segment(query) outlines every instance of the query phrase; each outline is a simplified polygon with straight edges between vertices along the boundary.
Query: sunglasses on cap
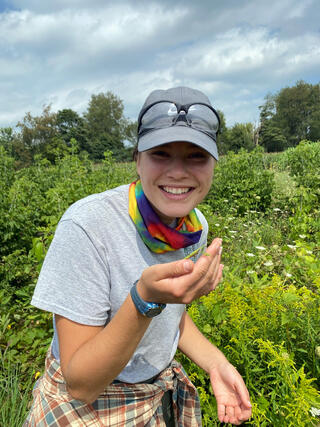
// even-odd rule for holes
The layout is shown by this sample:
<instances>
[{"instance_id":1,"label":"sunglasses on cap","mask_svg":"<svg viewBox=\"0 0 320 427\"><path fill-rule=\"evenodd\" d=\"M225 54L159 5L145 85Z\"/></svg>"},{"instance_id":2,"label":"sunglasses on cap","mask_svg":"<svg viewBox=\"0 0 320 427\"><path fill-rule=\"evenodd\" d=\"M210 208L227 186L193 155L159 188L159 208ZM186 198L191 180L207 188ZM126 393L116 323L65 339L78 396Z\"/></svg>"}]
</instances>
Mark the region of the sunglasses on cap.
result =
<instances>
[{"instance_id":1,"label":"sunglasses on cap","mask_svg":"<svg viewBox=\"0 0 320 427\"><path fill-rule=\"evenodd\" d=\"M200 131L208 135L215 140L220 124L220 119L215 109L207 104L201 103L180 104L167 101L160 101L150 105L141 111L138 122L138 135L140 136L152 130L165 128L173 126L184 125Z\"/></svg>"}]
</instances>

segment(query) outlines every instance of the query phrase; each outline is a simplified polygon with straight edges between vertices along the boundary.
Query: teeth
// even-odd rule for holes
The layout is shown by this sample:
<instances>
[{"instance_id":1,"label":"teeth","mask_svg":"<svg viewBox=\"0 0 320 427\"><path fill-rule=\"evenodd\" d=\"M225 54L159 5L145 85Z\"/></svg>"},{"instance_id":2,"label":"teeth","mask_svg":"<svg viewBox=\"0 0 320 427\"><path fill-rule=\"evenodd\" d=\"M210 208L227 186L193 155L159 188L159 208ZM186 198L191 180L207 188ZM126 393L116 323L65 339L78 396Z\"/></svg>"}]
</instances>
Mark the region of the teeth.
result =
<instances>
[{"instance_id":1,"label":"teeth","mask_svg":"<svg viewBox=\"0 0 320 427\"><path fill-rule=\"evenodd\" d=\"M189 188L181 188L169 187L165 186L163 187L164 191L165 191L172 194L182 194L186 193L191 189Z\"/></svg>"}]
</instances>

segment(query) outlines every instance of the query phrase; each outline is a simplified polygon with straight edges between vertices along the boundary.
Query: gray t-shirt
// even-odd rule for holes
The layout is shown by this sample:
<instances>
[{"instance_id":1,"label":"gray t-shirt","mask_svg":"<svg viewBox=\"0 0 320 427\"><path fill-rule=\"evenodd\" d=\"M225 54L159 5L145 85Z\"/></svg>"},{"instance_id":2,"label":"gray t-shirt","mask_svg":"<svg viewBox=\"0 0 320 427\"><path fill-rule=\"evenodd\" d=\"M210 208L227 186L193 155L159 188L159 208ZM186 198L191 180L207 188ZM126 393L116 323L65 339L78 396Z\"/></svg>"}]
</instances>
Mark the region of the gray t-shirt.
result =
<instances>
[{"instance_id":1,"label":"gray t-shirt","mask_svg":"<svg viewBox=\"0 0 320 427\"><path fill-rule=\"evenodd\" d=\"M199 243L187 248L161 254L152 253L143 242L138 233L135 226L128 213L128 197L129 185L124 185L114 189L89 196L76 202L65 212L58 225L41 270L31 303L38 308L58 314L80 324L99 326L106 325L115 314L126 298L132 285L141 275L144 269L155 264L170 262L181 259L201 245L206 244L208 225L201 212L197 209L197 215L204 227ZM168 304L164 311L153 319L132 357L117 379L124 382L135 383L143 381L156 375L170 363L176 351L179 338L179 324L185 308L184 304ZM59 344L54 318L54 333L52 345L54 355L59 361Z\"/></svg>"}]
</instances>

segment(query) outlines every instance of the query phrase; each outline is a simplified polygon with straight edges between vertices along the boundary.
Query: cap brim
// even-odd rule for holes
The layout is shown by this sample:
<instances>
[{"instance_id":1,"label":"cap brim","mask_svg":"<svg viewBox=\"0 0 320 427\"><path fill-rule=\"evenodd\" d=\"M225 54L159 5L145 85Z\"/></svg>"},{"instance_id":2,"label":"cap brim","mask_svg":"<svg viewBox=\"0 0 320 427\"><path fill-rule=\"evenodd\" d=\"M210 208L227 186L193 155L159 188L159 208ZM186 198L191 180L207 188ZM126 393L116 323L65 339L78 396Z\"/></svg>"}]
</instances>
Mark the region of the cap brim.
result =
<instances>
[{"instance_id":1,"label":"cap brim","mask_svg":"<svg viewBox=\"0 0 320 427\"><path fill-rule=\"evenodd\" d=\"M150 149L167 143L176 142L189 142L198 146L205 150L217 160L219 159L216 143L213 139L204 133L200 131L194 129L190 127L178 126L172 126L172 127L160 129L156 129L147 133L139 138L138 145L138 151L140 152L145 151Z\"/></svg>"}]
</instances>

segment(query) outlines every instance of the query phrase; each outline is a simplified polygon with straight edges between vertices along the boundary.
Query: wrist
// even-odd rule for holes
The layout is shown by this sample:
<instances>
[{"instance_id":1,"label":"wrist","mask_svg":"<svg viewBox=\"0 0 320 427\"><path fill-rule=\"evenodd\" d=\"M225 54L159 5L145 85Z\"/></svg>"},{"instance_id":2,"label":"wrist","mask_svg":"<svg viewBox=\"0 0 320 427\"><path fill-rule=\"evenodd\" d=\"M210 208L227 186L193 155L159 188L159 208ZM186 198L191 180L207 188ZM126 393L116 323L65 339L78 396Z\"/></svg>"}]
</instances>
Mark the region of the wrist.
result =
<instances>
[{"instance_id":1,"label":"wrist","mask_svg":"<svg viewBox=\"0 0 320 427\"><path fill-rule=\"evenodd\" d=\"M143 285L142 286L141 280L139 280L135 282L137 292L140 297L141 298L145 301L149 302L153 301L153 300L152 296L150 296Z\"/></svg>"},{"instance_id":2,"label":"wrist","mask_svg":"<svg viewBox=\"0 0 320 427\"><path fill-rule=\"evenodd\" d=\"M205 369L208 374L210 375L214 375L216 371L224 370L226 366L231 365L231 364L223 354L221 352L221 355L220 355L214 359L211 359L211 363L208 365L207 369Z\"/></svg>"},{"instance_id":3,"label":"wrist","mask_svg":"<svg viewBox=\"0 0 320 427\"><path fill-rule=\"evenodd\" d=\"M166 304L150 302L143 299L139 293L137 289L137 284L140 282L137 280L133 285L130 291L130 294L133 302L138 312L144 316L152 318L160 314L166 306Z\"/></svg>"}]
</instances>

